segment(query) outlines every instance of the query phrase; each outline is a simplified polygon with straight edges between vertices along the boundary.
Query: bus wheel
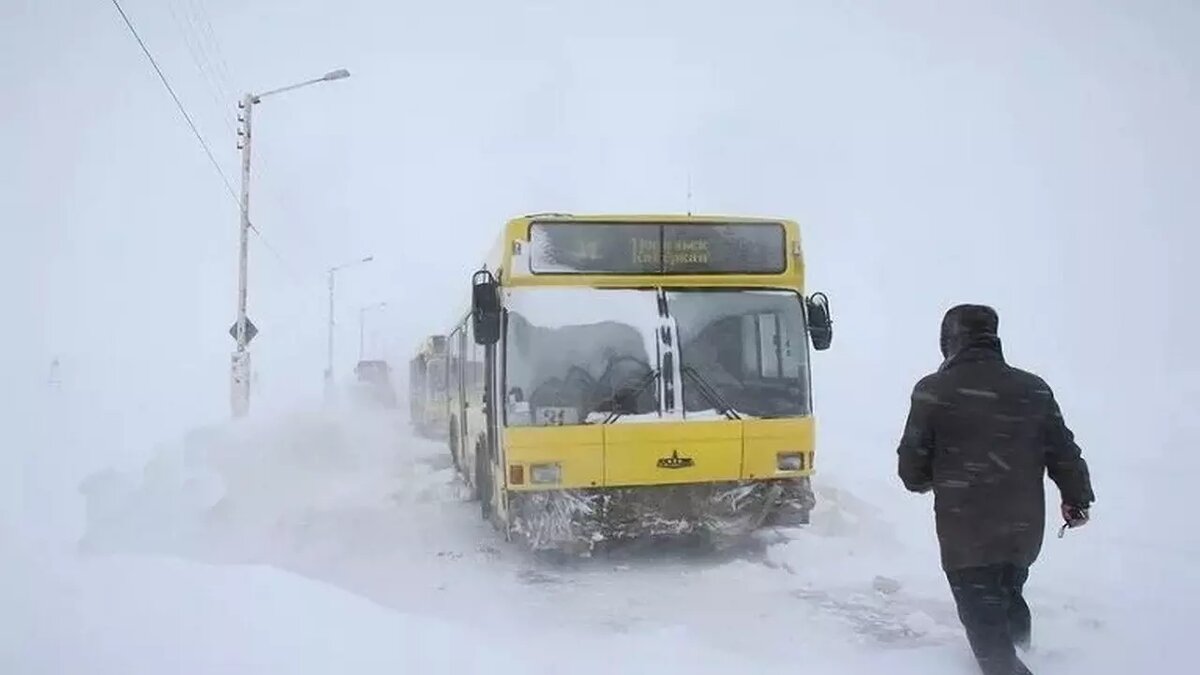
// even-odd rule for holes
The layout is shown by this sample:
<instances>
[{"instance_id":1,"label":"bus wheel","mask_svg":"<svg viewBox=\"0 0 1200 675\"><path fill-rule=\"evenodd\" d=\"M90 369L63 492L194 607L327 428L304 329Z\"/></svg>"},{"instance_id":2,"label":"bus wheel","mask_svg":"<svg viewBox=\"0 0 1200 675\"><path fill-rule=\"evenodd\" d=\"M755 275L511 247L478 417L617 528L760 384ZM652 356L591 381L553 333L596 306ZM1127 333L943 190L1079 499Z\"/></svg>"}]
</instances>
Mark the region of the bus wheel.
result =
<instances>
[{"instance_id":1,"label":"bus wheel","mask_svg":"<svg viewBox=\"0 0 1200 675\"><path fill-rule=\"evenodd\" d=\"M481 518L488 521L492 514L492 499L494 488L490 473L490 466L485 449L476 443L475 459L476 493L480 499Z\"/></svg>"}]
</instances>

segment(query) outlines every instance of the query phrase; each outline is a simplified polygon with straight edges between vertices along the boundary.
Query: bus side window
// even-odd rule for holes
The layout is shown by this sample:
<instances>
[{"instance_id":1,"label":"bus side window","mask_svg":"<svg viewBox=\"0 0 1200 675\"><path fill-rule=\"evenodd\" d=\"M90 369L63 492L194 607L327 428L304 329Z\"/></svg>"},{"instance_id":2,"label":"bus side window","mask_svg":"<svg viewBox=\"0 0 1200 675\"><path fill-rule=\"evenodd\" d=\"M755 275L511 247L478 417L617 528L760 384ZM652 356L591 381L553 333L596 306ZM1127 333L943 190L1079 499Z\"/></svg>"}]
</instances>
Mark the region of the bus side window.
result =
<instances>
[{"instance_id":1,"label":"bus side window","mask_svg":"<svg viewBox=\"0 0 1200 675\"><path fill-rule=\"evenodd\" d=\"M772 313L765 313L757 315L761 366L760 373L763 378L780 378L780 362L778 316Z\"/></svg>"},{"instance_id":2,"label":"bus side window","mask_svg":"<svg viewBox=\"0 0 1200 675\"><path fill-rule=\"evenodd\" d=\"M742 316L741 328L742 340L742 366L744 375L761 379L795 378L800 376L800 364L794 349L794 336L790 335L787 323L776 313L761 313Z\"/></svg>"},{"instance_id":3,"label":"bus side window","mask_svg":"<svg viewBox=\"0 0 1200 675\"><path fill-rule=\"evenodd\" d=\"M779 316L779 352L781 356L781 365L782 377L793 379L801 377L801 355L796 351L798 341L807 338L803 335L799 337L793 334L792 324Z\"/></svg>"}]
</instances>

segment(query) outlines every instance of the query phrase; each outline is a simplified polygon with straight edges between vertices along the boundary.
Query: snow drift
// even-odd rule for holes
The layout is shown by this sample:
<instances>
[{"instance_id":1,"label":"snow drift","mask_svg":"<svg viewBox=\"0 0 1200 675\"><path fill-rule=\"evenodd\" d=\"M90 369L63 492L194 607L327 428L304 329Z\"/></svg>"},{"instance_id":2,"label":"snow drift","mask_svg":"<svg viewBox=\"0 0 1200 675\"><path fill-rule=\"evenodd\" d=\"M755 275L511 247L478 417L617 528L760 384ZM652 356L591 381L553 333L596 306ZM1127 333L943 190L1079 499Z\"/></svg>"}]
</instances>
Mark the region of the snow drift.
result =
<instances>
[{"instance_id":1,"label":"snow drift","mask_svg":"<svg viewBox=\"0 0 1200 675\"><path fill-rule=\"evenodd\" d=\"M185 672L329 672L343 662L364 673L409 668L427 672L552 672L569 663L578 672L791 672L802 663L807 672L966 673L973 668L927 531L897 528L898 517L852 493L836 476L818 482L818 505L811 527L763 531L754 546L724 555L682 550L641 550L554 564L506 543L484 523L455 480L444 447L408 437L404 421L379 412L307 410L286 415L197 430L161 450L140 472L97 471L80 484L88 519L78 559L25 554L23 603L28 637L15 652L15 672L57 672L74 663L95 663L99 672L159 672L165 668ZM1145 620L1161 597L1105 593L1103 575L1064 579L1038 569L1030 586L1038 643L1031 666L1063 672L1116 672L1152 661L1179 663L1179 653L1161 649L1167 633L1183 634L1179 622Z\"/></svg>"}]
</instances>

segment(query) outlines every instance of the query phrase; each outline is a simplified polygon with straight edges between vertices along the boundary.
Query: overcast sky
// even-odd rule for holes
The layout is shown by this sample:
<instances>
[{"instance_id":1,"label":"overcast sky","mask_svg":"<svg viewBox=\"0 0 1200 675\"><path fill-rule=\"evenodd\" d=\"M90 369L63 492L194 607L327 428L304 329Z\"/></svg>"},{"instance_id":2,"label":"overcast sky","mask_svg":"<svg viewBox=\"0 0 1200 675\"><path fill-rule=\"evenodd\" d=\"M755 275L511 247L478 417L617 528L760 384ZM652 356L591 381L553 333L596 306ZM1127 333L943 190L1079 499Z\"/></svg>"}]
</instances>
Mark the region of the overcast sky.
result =
<instances>
[{"instance_id":1,"label":"overcast sky","mask_svg":"<svg viewBox=\"0 0 1200 675\"><path fill-rule=\"evenodd\" d=\"M251 244L250 316L262 331L252 349L264 396L317 396L324 364L325 267L372 253L377 261L339 277L338 369L349 373L357 351L357 306L387 300L391 311L373 317L370 346L400 358L424 335L442 330L465 300L468 277L507 217L533 211L682 212L691 176L693 211L793 217L803 224L811 287L830 293L836 320L834 349L818 356L816 391L826 467L878 458L880 479L891 477L891 457L913 381L937 365L937 324L946 307L965 300L997 306L1010 360L1047 376L1086 446L1100 457L1160 452L1197 406L1196 304L1200 169L1200 6L1190 0L1021 2L441 2L124 0L123 4L236 187L238 160L233 131L235 98L346 67L353 77L268 99L256 108L252 218L264 236ZM0 150L0 206L5 305L17 307L3 350L17 382L42 380L52 358L132 442L228 414L229 326L235 316L237 208L109 0L3 0L0 4Z\"/></svg>"}]
</instances>

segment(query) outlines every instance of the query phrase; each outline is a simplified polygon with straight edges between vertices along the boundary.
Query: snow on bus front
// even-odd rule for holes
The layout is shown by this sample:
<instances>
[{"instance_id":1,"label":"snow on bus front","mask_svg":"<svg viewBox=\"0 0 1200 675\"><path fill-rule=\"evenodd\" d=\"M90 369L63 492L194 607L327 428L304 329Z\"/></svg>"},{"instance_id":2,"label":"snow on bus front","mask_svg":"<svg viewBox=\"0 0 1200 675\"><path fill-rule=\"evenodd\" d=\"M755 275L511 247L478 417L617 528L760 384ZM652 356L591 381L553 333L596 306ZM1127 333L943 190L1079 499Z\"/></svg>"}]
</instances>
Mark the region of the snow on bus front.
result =
<instances>
[{"instance_id":1,"label":"snow on bus front","mask_svg":"<svg viewBox=\"0 0 1200 675\"><path fill-rule=\"evenodd\" d=\"M546 288L510 290L505 363L506 420L509 426L581 424L601 420L616 410L637 416L657 413L660 405L654 380L659 369L658 329L661 324L655 290L612 290L585 288Z\"/></svg>"}]
</instances>

